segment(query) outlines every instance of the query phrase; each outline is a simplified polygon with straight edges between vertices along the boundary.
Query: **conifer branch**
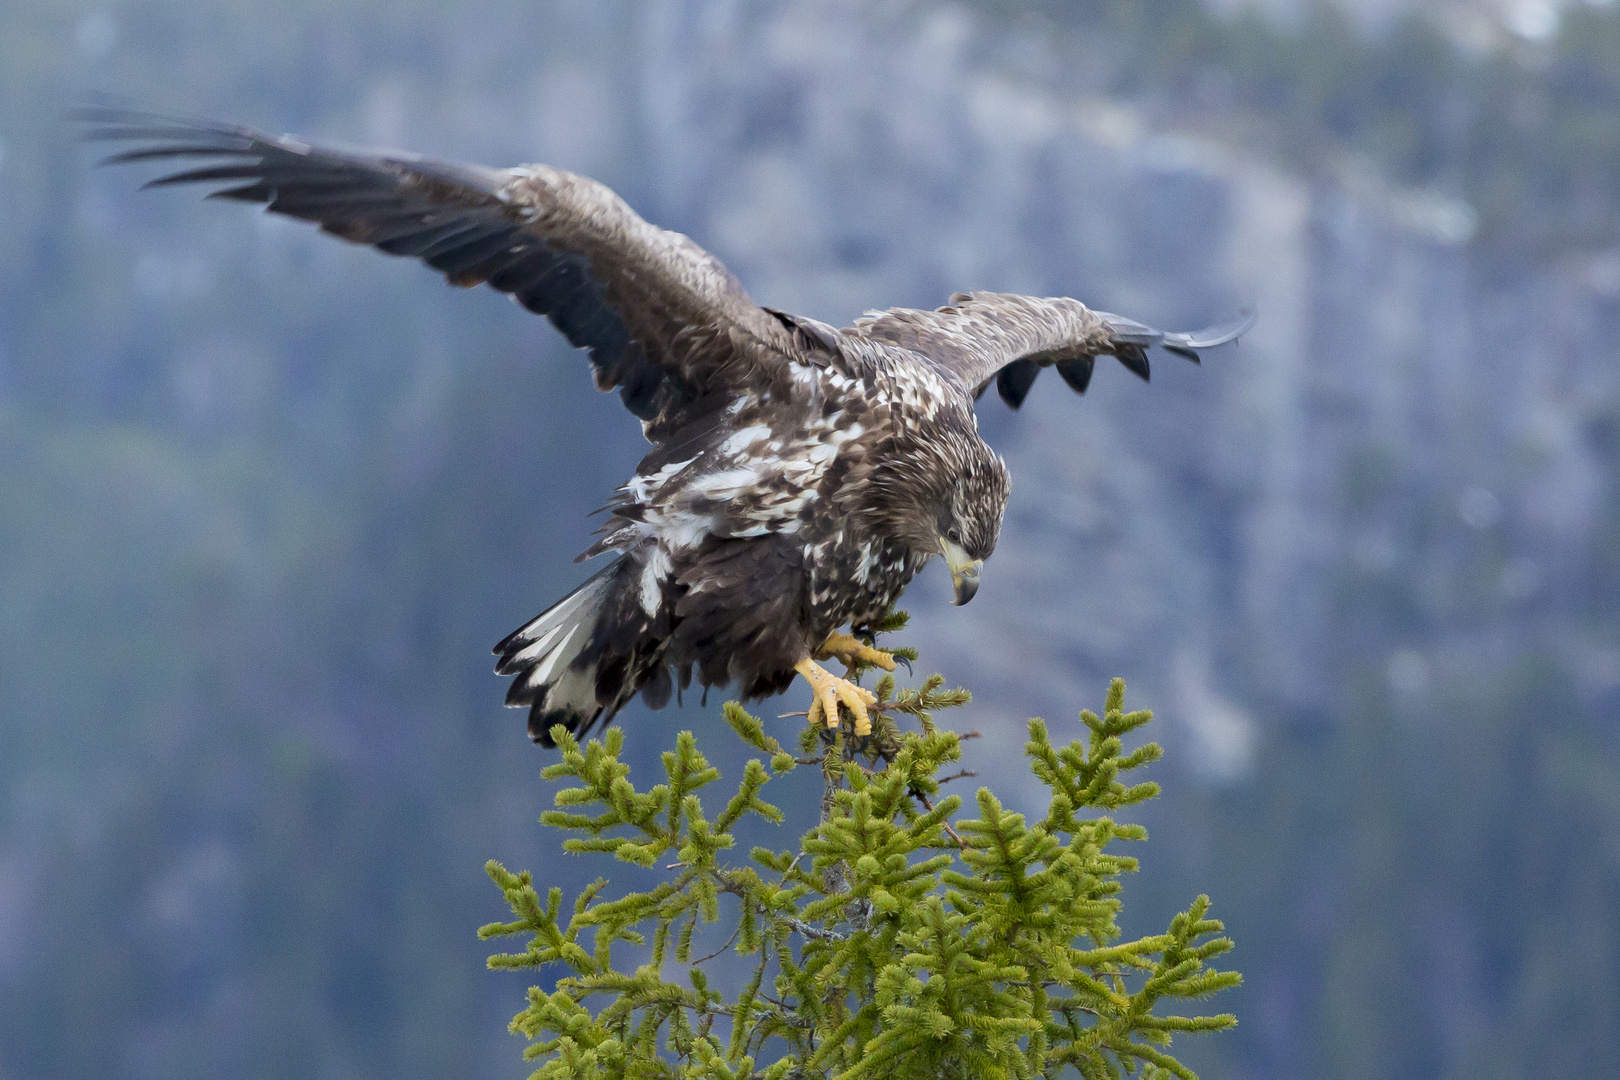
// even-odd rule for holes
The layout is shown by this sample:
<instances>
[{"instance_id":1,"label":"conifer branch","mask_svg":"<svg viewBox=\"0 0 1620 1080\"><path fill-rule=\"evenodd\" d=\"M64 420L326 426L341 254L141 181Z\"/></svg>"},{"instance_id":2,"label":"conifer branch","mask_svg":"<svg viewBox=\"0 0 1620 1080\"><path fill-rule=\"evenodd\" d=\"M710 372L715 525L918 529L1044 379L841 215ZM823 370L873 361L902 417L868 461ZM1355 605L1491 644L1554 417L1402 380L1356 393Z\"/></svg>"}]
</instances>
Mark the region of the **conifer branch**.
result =
<instances>
[{"instance_id":1,"label":"conifer branch","mask_svg":"<svg viewBox=\"0 0 1620 1080\"><path fill-rule=\"evenodd\" d=\"M976 818L961 819L962 798L940 795L940 785L976 775L958 767L964 737L936 726L935 714L971 700L937 675L904 689L885 673L877 684L871 737L807 729L793 753L737 703L726 703L723 718L754 756L716 816L707 816L699 792L721 779L686 731L662 757L662 781L641 791L621 757L625 734L616 728L583 745L558 728L559 759L542 774L563 784L541 822L565 832L568 851L663 868L668 877L643 892L615 890L602 878L578 894L565 917L561 889L537 893L531 875L486 865L513 918L481 927L479 937L527 936L524 950L490 956L490 967L543 969L557 976L551 993L532 988L511 1029L529 1039L535 1079L679 1075L714 1080L965 1076L1054 1077L1072 1070L1084 1077L1193 1077L1167 1050L1173 1036L1222 1030L1236 1023L1230 1014L1183 1016L1160 1006L1203 999L1241 980L1208 965L1232 946L1201 896L1161 934L1119 941L1120 878L1138 865L1113 845L1146 839L1145 829L1110 816L1156 795L1157 784L1127 777L1161 757L1157 744L1124 745L1151 715L1124 711L1124 683L1111 684L1102 715L1082 712L1083 738L1057 746L1043 721L1030 720L1026 756L1050 803L1038 821L1008 810L987 788L975 793ZM763 796L775 776L813 764L824 779L817 818L788 851L754 846L743 864L727 861L745 820L780 828L788 815ZM701 966L729 952L752 958L730 989L712 987ZM720 948L693 959L699 933L724 919L735 921ZM615 945L640 948L646 961L630 972L615 958ZM867 629L868 640L904 625L898 613ZM666 981L670 963L682 970L683 982Z\"/></svg>"}]
</instances>

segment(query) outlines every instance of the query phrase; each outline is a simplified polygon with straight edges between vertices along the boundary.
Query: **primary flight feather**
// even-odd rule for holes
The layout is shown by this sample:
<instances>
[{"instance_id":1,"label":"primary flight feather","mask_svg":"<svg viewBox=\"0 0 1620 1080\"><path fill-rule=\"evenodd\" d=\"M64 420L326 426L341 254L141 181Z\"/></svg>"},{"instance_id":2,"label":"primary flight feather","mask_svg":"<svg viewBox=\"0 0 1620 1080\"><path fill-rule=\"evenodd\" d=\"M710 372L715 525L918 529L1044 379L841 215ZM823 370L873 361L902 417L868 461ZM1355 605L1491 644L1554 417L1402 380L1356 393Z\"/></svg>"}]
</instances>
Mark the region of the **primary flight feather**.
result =
<instances>
[{"instance_id":1,"label":"primary flight feather","mask_svg":"<svg viewBox=\"0 0 1620 1080\"><path fill-rule=\"evenodd\" d=\"M604 185L542 164L502 169L439 162L408 154L341 150L231 125L106 109L80 112L89 138L132 143L108 163L191 158L204 162L148 184L213 183L212 197L260 203L348 240L424 260L458 286L489 285L550 320L572 344L587 351L599 389L616 389L654 447L611 500L600 538L580 557L612 554L603 570L496 646L498 674L514 676L505 701L529 709L528 734L549 746L555 724L582 736L639 693L654 709L666 704L676 686L737 684L744 699L778 693L801 673L812 686L811 720L837 724L839 704L849 709L858 735L869 731L870 692L823 669L817 659L864 659L892 670L893 659L839 630L862 631L889 609L918 570L936 554L948 562L959 604L973 598L983 562L995 548L1010 486L1004 463L978 435L973 401L992 381L1007 404L1019 408L1041 368L1055 366L1068 386L1084 394L1097 356L1112 355L1145 380L1153 345L1198 360L1198 350L1230 342L1252 325L1252 316L1195 334L1166 334L1068 299L973 292L932 311L900 309L872 313L843 329L756 305L725 267L686 236L650 226Z\"/></svg>"}]
</instances>

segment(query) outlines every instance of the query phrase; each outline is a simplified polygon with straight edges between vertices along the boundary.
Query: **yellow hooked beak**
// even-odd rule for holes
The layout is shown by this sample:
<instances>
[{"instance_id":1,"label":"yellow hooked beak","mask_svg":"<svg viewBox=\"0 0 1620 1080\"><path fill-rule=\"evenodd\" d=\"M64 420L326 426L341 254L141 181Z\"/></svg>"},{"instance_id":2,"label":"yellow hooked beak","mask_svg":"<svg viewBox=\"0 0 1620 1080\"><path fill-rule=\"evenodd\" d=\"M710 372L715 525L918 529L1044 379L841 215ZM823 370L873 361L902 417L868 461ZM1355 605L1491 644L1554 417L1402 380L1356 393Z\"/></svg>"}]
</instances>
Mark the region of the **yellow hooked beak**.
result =
<instances>
[{"instance_id":1,"label":"yellow hooked beak","mask_svg":"<svg viewBox=\"0 0 1620 1080\"><path fill-rule=\"evenodd\" d=\"M979 586L983 560L970 558L965 550L955 543L942 537L940 541L945 559L951 574L955 591L954 606L964 605L972 599Z\"/></svg>"}]
</instances>

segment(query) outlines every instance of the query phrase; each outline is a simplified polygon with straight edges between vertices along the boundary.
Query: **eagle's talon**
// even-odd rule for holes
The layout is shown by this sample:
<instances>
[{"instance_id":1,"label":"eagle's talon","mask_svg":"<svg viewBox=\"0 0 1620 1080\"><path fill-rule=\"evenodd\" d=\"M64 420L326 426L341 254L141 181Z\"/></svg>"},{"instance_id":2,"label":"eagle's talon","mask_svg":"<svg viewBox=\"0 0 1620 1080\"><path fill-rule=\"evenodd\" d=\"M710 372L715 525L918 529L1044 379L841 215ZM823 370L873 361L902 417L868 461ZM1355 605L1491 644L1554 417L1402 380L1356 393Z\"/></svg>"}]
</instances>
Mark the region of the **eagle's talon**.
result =
<instances>
[{"instance_id":1,"label":"eagle's talon","mask_svg":"<svg viewBox=\"0 0 1620 1080\"><path fill-rule=\"evenodd\" d=\"M815 654L816 659L836 658L852 669L859 663L866 663L890 672L896 671L897 663L892 654L863 643L853 636L835 632L829 636Z\"/></svg>"},{"instance_id":2,"label":"eagle's talon","mask_svg":"<svg viewBox=\"0 0 1620 1080\"><path fill-rule=\"evenodd\" d=\"M808 713L808 720L811 725L823 724L830 729L839 727L839 704L847 708L854 718L854 732L858 737L871 733L871 722L867 707L877 703L876 695L855 683L833 675L808 658L795 665L795 669L810 683L813 693L813 700Z\"/></svg>"}]
</instances>

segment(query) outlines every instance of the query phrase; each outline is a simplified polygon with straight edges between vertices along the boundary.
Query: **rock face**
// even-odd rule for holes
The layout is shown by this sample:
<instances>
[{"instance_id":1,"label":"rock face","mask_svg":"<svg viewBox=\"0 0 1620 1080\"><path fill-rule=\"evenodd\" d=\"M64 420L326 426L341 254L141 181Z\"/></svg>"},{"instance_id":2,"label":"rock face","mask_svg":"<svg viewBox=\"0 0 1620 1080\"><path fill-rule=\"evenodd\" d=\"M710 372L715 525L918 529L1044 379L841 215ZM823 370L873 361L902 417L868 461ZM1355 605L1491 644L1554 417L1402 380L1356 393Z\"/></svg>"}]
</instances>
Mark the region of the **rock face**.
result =
<instances>
[{"instance_id":1,"label":"rock face","mask_svg":"<svg viewBox=\"0 0 1620 1080\"><path fill-rule=\"evenodd\" d=\"M806 3L757 21L662 9L642 35L657 103L650 126L654 207L722 253L762 301L845 323L864 305L934 305L958 287L1064 294L1161 325L1197 325L1256 304L1261 323L1238 347L1215 352L1198 371L1171 357L1157 358L1151 387L1104 368L1084 401L1043 383L1016 417L987 400L980 422L1011 465L1016 487L1006 530L977 602L960 613L913 601L927 656L973 686L992 710L1057 712L1117 672L1183 727L1216 776L1241 774L1259 716L1332 717L1349 676L1416 642L1428 666L1487 664L1504 650L1575 640L1556 615L1561 574L1587 559L1605 491L1601 461L1582 431L1612 400L1616 382L1597 337L1617 288L1603 273L1614 257L1497 269L1472 259L1473 210L1438 193L1396 190L1357 173L1306 180L1194 133L1153 130L1129 105L1046 90L999 67L978 26L959 10L887 25L849 5ZM1363 593L1405 592L1402 611L1370 616ZM745 68L688 65L689 56L751 56Z\"/></svg>"},{"instance_id":2,"label":"rock face","mask_svg":"<svg viewBox=\"0 0 1620 1080\"><path fill-rule=\"evenodd\" d=\"M923 575L907 599L925 661L975 689L976 768L1000 790L1017 783L1023 716L1067 717L1117 673L1167 722L1170 761L1223 800L1174 795L1150 815L1160 866L1144 875L1148 897L1224 887L1238 935L1252 935L1250 1027L1224 1069L1243 1075L1439 1075L1534 1057L1526 1048L1552 1030L1545 958L1579 952L1583 925L1616 899L1562 826L1526 838L1512 823L1519 782L1556 801L1583 783L1561 765L1564 741L1607 746L1598 770L1609 784L1620 681L1614 474L1620 373L1611 360L1620 260L1612 252L1486 253L1470 206L1436 192L1395 189L1353 165L1305 178L1211 139L1024 73L959 11L891 25L841 4L806 4L758 21L666 16L646 33L659 99L651 134L656 173L677 176L669 214L721 253L763 301L842 324L863 305L934 305L958 287L1064 294L1161 325L1198 325L1252 303L1261 313L1256 331L1197 368L1157 357L1150 387L1104 367L1084 400L1043 382L1016 416L986 400L980 424L1010 464L1015 486L1002 541L971 607L947 609L943 581ZM1427 973L1392 995L1365 956L1408 956ZM1575 1071L1609 1068L1620 1046L1600 1039L1571 1052ZM1594 1019L1617 1001L1581 976L1552 982L1589 998ZM1543 916L1559 923L1546 948L1507 946ZM747 68L682 67L674 56L749 55ZM1538 894L1499 918L1482 897ZM1563 853L1531 866L1512 853L1521 842ZM1365 1023L1396 1035L1373 1050L1358 1035ZM1620 972L1620 955L1605 945L1593 970Z\"/></svg>"}]
</instances>

